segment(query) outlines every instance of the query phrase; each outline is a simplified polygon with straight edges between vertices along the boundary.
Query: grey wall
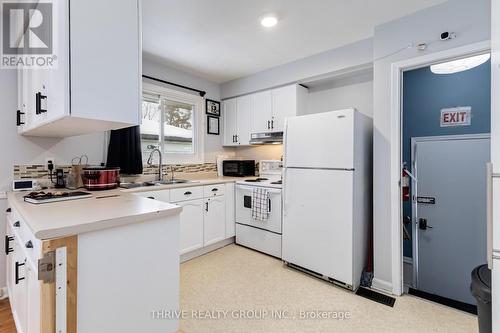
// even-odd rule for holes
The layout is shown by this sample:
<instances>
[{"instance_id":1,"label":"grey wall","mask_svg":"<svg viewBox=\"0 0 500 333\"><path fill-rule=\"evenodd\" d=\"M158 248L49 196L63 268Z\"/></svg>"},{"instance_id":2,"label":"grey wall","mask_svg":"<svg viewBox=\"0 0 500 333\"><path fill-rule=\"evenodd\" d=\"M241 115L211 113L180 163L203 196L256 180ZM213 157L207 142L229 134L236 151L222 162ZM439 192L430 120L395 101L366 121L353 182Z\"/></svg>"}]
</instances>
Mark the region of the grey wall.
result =
<instances>
[{"instance_id":1,"label":"grey wall","mask_svg":"<svg viewBox=\"0 0 500 333\"><path fill-rule=\"evenodd\" d=\"M328 84L309 88L307 114L323 112L348 108L353 107L362 113L370 117L373 117L373 75L370 73L358 76L336 80Z\"/></svg>"},{"instance_id":2,"label":"grey wall","mask_svg":"<svg viewBox=\"0 0 500 333\"><path fill-rule=\"evenodd\" d=\"M374 58L379 60L374 61L374 211L374 286L391 291L393 287L392 272L391 217L391 185L397 184L398 179L391 179L391 133L398 128L391 128L391 119L390 115L391 105L391 64L398 61L486 40L490 39L490 0L450 0L440 5L426 9L394 21L376 27L374 38ZM458 37L452 41L431 43L425 52L420 52L414 49L409 49L394 55L381 59L381 58L402 48L413 42L430 42L436 40L442 31L455 31Z\"/></svg>"},{"instance_id":3,"label":"grey wall","mask_svg":"<svg viewBox=\"0 0 500 333\"><path fill-rule=\"evenodd\" d=\"M220 85L218 84L201 78L175 69L167 66L156 59L147 55L144 55L143 62L143 74L146 75L176 83L206 91L206 98L219 101L221 97ZM205 148L205 162L215 162L216 156L221 154L230 155L234 155L234 148L222 148L222 135L211 135L205 134L204 142Z\"/></svg>"},{"instance_id":4,"label":"grey wall","mask_svg":"<svg viewBox=\"0 0 500 333\"><path fill-rule=\"evenodd\" d=\"M221 97L226 98L296 82L310 79L315 77L326 76L343 71L347 69L353 69L371 63L373 51L372 39L366 39L361 41L305 58L260 72L253 75L226 82L221 85Z\"/></svg>"}]
</instances>

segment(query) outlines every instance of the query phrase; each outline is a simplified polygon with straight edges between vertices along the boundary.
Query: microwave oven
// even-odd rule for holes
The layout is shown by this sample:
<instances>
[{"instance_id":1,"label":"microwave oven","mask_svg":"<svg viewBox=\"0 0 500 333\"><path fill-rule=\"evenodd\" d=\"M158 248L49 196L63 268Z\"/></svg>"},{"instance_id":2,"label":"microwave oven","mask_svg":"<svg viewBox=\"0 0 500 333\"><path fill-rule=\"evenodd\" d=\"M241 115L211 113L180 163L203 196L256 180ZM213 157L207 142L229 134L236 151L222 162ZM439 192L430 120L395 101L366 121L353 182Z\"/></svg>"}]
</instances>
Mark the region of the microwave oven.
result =
<instances>
[{"instance_id":1,"label":"microwave oven","mask_svg":"<svg viewBox=\"0 0 500 333\"><path fill-rule=\"evenodd\" d=\"M255 160L224 160L222 164L223 172L223 176L240 177L251 176L255 176Z\"/></svg>"}]
</instances>

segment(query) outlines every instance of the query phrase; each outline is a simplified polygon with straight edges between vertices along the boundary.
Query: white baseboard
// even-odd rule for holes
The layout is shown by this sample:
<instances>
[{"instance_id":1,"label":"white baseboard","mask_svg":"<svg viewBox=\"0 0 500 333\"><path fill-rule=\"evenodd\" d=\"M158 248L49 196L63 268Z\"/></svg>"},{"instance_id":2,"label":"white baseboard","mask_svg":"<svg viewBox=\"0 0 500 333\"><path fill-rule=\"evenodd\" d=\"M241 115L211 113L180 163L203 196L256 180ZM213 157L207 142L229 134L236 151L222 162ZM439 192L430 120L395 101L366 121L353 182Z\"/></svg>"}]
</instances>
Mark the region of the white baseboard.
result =
<instances>
[{"instance_id":1,"label":"white baseboard","mask_svg":"<svg viewBox=\"0 0 500 333\"><path fill-rule=\"evenodd\" d=\"M7 287L3 287L1 288L0 289L0 300L7 298L8 298L8 291Z\"/></svg>"},{"instance_id":2,"label":"white baseboard","mask_svg":"<svg viewBox=\"0 0 500 333\"><path fill-rule=\"evenodd\" d=\"M192 251L181 255L180 258L180 262L182 263L200 256L218 249L233 243L235 242L235 237L231 237L231 238L226 239L216 243L210 245L203 248Z\"/></svg>"},{"instance_id":3,"label":"white baseboard","mask_svg":"<svg viewBox=\"0 0 500 333\"><path fill-rule=\"evenodd\" d=\"M385 293L393 294L393 288L392 283L391 283L387 281L375 278L373 278L372 282L372 286L371 288L382 292Z\"/></svg>"}]
</instances>

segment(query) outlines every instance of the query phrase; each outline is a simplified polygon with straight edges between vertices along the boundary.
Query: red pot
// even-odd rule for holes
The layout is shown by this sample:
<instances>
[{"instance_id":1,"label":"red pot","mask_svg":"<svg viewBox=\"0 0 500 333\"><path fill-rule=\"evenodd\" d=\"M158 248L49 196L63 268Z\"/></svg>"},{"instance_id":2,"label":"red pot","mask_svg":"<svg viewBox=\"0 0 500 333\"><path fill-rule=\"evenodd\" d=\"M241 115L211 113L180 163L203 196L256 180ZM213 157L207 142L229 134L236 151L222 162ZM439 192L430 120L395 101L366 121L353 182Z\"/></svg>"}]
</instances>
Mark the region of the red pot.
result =
<instances>
[{"instance_id":1,"label":"red pot","mask_svg":"<svg viewBox=\"0 0 500 333\"><path fill-rule=\"evenodd\" d=\"M119 183L120 178L119 173L121 168L95 167L87 167L83 169L82 175L81 175L84 187L88 190L97 190L112 189L117 187Z\"/></svg>"}]
</instances>

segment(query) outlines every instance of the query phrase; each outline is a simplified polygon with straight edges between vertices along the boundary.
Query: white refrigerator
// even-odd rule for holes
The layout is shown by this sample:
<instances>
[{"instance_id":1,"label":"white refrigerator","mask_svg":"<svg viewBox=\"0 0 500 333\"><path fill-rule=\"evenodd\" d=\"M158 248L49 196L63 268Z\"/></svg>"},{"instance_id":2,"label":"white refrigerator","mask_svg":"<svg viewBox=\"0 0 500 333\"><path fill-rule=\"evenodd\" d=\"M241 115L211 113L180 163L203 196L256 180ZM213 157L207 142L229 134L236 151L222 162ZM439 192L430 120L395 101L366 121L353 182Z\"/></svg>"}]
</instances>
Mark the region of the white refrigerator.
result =
<instances>
[{"instance_id":1,"label":"white refrigerator","mask_svg":"<svg viewBox=\"0 0 500 333\"><path fill-rule=\"evenodd\" d=\"M282 258L288 264L353 290L357 289L362 271L366 265L369 237L368 231L371 218L372 204L372 122L370 118L352 109L334 111L287 118L284 137L283 213Z\"/></svg>"}]
</instances>

